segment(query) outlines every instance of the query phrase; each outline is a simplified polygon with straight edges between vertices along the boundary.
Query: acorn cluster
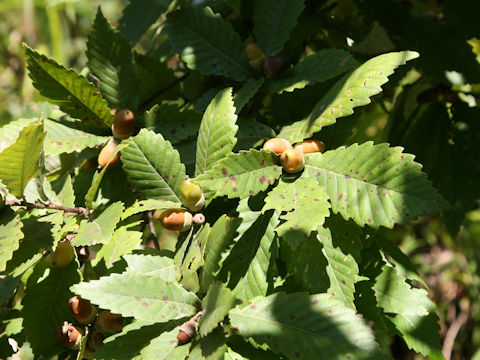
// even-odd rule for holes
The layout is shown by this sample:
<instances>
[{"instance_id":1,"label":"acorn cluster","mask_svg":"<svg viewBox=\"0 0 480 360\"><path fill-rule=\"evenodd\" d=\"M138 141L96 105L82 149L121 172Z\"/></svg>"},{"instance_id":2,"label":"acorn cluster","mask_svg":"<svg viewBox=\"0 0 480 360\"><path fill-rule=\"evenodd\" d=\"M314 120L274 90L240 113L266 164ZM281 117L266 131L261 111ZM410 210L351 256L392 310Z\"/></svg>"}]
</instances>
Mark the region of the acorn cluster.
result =
<instances>
[{"instance_id":1,"label":"acorn cluster","mask_svg":"<svg viewBox=\"0 0 480 360\"><path fill-rule=\"evenodd\" d=\"M252 68L259 72L263 72L267 77L273 77L278 75L282 73L288 69L290 64L287 58L280 56L265 56L261 49L255 43L251 43L246 45L246 51L247 57Z\"/></svg>"},{"instance_id":2,"label":"acorn cluster","mask_svg":"<svg viewBox=\"0 0 480 360\"><path fill-rule=\"evenodd\" d=\"M99 166L103 168L107 165L117 146L123 139L126 139L134 133L135 123L135 117L133 112L128 109L123 109L119 111L114 109L110 112L115 115L112 126L112 131L113 137L102 149L99 154L97 160ZM117 152L108 166L110 167L116 165L120 160L120 152Z\"/></svg>"},{"instance_id":3,"label":"acorn cluster","mask_svg":"<svg viewBox=\"0 0 480 360\"><path fill-rule=\"evenodd\" d=\"M319 152L321 153L325 151L325 144L321 141L313 139L304 141L293 146L291 144L288 140L281 138L271 138L265 142L263 148L264 150L273 152L280 155L280 160L284 170L289 173L296 173L302 171L305 165L304 154Z\"/></svg>"},{"instance_id":4,"label":"acorn cluster","mask_svg":"<svg viewBox=\"0 0 480 360\"><path fill-rule=\"evenodd\" d=\"M104 339L111 334L119 332L123 328L124 319L121 315L112 313L105 310L98 311L96 307L88 301L78 296L73 296L68 303L71 311L79 325L75 325L66 321L56 329L55 336L58 342L71 349L75 350L79 349L83 338L86 333L85 329L88 329L88 339L83 354L83 359L90 359L94 358L94 352L103 346Z\"/></svg>"}]
</instances>

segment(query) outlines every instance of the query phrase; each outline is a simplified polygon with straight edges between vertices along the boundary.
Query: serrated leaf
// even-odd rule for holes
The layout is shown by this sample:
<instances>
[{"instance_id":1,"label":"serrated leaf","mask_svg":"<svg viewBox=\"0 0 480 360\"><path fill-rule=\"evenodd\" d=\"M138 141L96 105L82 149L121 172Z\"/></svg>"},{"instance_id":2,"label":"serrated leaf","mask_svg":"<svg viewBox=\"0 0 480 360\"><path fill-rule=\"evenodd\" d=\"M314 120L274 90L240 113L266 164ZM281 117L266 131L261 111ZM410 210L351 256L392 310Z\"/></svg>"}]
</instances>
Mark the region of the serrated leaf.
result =
<instances>
[{"instance_id":1,"label":"serrated leaf","mask_svg":"<svg viewBox=\"0 0 480 360\"><path fill-rule=\"evenodd\" d=\"M0 304L2 304L7 301L10 297L12 297L15 292L15 291L21 280L21 277L17 276L18 277L15 277L8 275L1 278L0 279Z\"/></svg>"},{"instance_id":2,"label":"serrated leaf","mask_svg":"<svg viewBox=\"0 0 480 360\"><path fill-rule=\"evenodd\" d=\"M46 136L44 142L44 146L45 154L50 156L65 153L79 152L84 149L96 147L105 143L109 140L109 137L103 136L99 136L83 131L72 128L52 120L46 119L45 122L45 126Z\"/></svg>"},{"instance_id":3,"label":"serrated leaf","mask_svg":"<svg viewBox=\"0 0 480 360\"><path fill-rule=\"evenodd\" d=\"M20 131L25 128L25 127L34 123L38 123L38 117L34 118L23 118L16 120L10 122L1 127L0 128L0 152L12 144L16 142L19 136Z\"/></svg>"},{"instance_id":4,"label":"serrated leaf","mask_svg":"<svg viewBox=\"0 0 480 360\"><path fill-rule=\"evenodd\" d=\"M262 144L267 139L275 137L275 133L273 129L268 126L258 122L253 119L243 118L239 118L237 122L239 127L238 131L236 135L237 143L233 151L244 150L248 150L251 148L256 147Z\"/></svg>"},{"instance_id":5,"label":"serrated leaf","mask_svg":"<svg viewBox=\"0 0 480 360\"><path fill-rule=\"evenodd\" d=\"M137 225L141 222L136 222L138 223L130 224L117 228L114 232L110 240L105 244L102 247L97 253L95 258L92 262L92 266L94 266L102 259L104 259L106 267L108 268L112 267L114 262L118 261L122 255L130 253L133 250L137 248L142 240L143 232L137 231L132 229L133 225ZM140 228L137 226L137 230Z\"/></svg>"},{"instance_id":6,"label":"serrated leaf","mask_svg":"<svg viewBox=\"0 0 480 360\"><path fill-rule=\"evenodd\" d=\"M179 331L178 327L167 332L163 332L162 334L155 338L145 347L141 350L140 355L140 359L155 359L168 360L172 359L176 360L185 359L188 353L190 345L178 345L177 336Z\"/></svg>"},{"instance_id":7,"label":"serrated leaf","mask_svg":"<svg viewBox=\"0 0 480 360\"><path fill-rule=\"evenodd\" d=\"M249 151L242 151L237 154L230 154L225 158L219 161L212 169L194 179L194 182L201 186L205 190L215 191L215 196L221 196L226 195L230 198L243 198L257 194L258 192L266 190L281 174L282 168L276 164L278 160L278 156L271 152L261 151L253 149Z\"/></svg>"},{"instance_id":8,"label":"serrated leaf","mask_svg":"<svg viewBox=\"0 0 480 360\"><path fill-rule=\"evenodd\" d=\"M88 36L86 55L88 59L87 65L95 76L99 79L99 87L102 94L109 104L111 108L124 109L126 108L135 111L138 103L138 93L137 86L138 82L133 65L131 48L129 44L123 36L113 28L111 24L105 19L99 6L92 29Z\"/></svg>"},{"instance_id":9,"label":"serrated leaf","mask_svg":"<svg viewBox=\"0 0 480 360\"><path fill-rule=\"evenodd\" d=\"M305 154L305 169L302 176L315 178L325 189L330 198L333 212L339 213L346 219L352 219L361 226L368 225L374 227L384 226L390 228L396 223L405 223L411 219L440 210L444 203L441 197L421 171L421 165L413 161L414 155L402 153L402 147L389 148L387 144L374 145L371 141L360 145L356 144L319 154Z\"/></svg>"},{"instance_id":10,"label":"serrated leaf","mask_svg":"<svg viewBox=\"0 0 480 360\"><path fill-rule=\"evenodd\" d=\"M84 220L81 221L78 232L73 240L72 245L77 246L84 246L98 244L104 244L109 242L113 234L115 228L121 217L124 207L122 202L117 202L112 204L96 217L94 219Z\"/></svg>"},{"instance_id":11,"label":"serrated leaf","mask_svg":"<svg viewBox=\"0 0 480 360\"><path fill-rule=\"evenodd\" d=\"M73 295L69 290L70 286L80 281L80 275L77 269L77 263L73 261L65 268L48 268L45 273L46 277L37 283L31 284L26 288L25 296L22 301L23 308L22 310L24 331L36 357L49 353L56 348L60 351L64 348L55 339L54 334L57 327L63 324L64 321L73 321L73 316L69 309L67 300ZM45 270L43 263L39 263L35 270L40 271L42 275Z\"/></svg>"},{"instance_id":12,"label":"serrated leaf","mask_svg":"<svg viewBox=\"0 0 480 360\"><path fill-rule=\"evenodd\" d=\"M314 133L319 131L322 127L334 124L337 118L349 115L353 113L353 108L370 103L370 97L381 92L382 90L381 86L388 81L388 76L392 75L396 68L410 60L419 57L418 52L407 51L384 54L371 59L363 64L355 70L343 76L325 95L306 118L283 128L278 137L286 138L292 143L297 142L309 137Z\"/></svg>"},{"instance_id":13,"label":"serrated leaf","mask_svg":"<svg viewBox=\"0 0 480 360\"><path fill-rule=\"evenodd\" d=\"M160 105L156 105L146 112L145 117L145 124L146 128L161 134L167 140L174 144L193 136L197 135L201 121L201 115L195 111L189 110L180 111L179 107L171 104L164 104Z\"/></svg>"},{"instance_id":14,"label":"serrated leaf","mask_svg":"<svg viewBox=\"0 0 480 360\"><path fill-rule=\"evenodd\" d=\"M186 62L189 68L197 70L204 75L224 75L238 81L244 80L248 77L253 77L240 36L233 29L232 25L219 15L214 13L209 7L194 7L189 9L184 9L170 13L167 17L167 26L166 30L173 49L180 54L181 59Z\"/></svg>"},{"instance_id":15,"label":"serrated leaf","mask_svg":"<svg viewBox=\"0 0 480 360\"><path fill-rule=\"evenodd\" d=\"M242 336L246 338L250 337L260 344L267 344L273 352L285 354L288 358L323 359L388 359L386 355L380 354L371 331L356 314L353 310L326 294L308 295L304 293L276 293L266 297L257 297L244 307L231 310L229 316L232 326L236 327Z\"/></svg>"},{"instance_id":16,"label":"serrated leaf","mask_svg":"<svg viewBox=\"0 0 480 360\"><path fill-rule=\"evenodd\" d=\"M330 230L320 226L318 229L317 239L324 245L322 251L328 263L326 270L330 283L328 293L349 307L355 310L354 300L355 284L358 278L359 270L357 263L351 254L345 254L339 246L337 246Z\"/></svg>"},{"instance_id":17,"label":"serrated leaf","mask_svg":"<svg viewBox=\"0 0 480 360\"><path fill-rule=\"evenodd\" d=\"M296 89L301 89L317 82L323 82L343 73L359 65L352 55L345 51L340 49L322 49L316 53L303 59L292 68L288 70L284 73L277 77L270 79L267 84L268 89L272 92L282 93L284 91L292 92Z\"/></svg>"},{"instance_id":18,"label":"serrated leaf","mask_svg":"<svg viewBox=\"0 0 480 360\"><path fill-rule=\"evenodd\" d=\"M185 179L185 167L180 161L180 157L178 151L174 150L171 144L160 135L148 130L142 129L137 136L130 138L123 142L130 146L123 150L121 159L129 180L134 188L144 196L148 198L168 200L174 202L181 203L179 192L180 183Z\"/></svg>"},{"instance_id":19,"label":"serrated leaf","mask_svg":"<svg viewBox=\"0 0 480 360\"><path fill-rule=\"evenodd\" d=\"M297 19L304 9L304 0L262 0L255 3L253 19L254 26L253 31L258 45L263 51L266 56L270 56L275 55L282 51L285 43L288 40L290 33L297 24Z\"/></svg>"},{"instance_id":20,"label":"serrated leaf","mask_svg":"<svg viewBox=\"0 0 480 360\"><path fill-rule=\"evenodd\" d=\"M158 210L163 211L172 208L181 208L182 204L179 202L174 202L158 199L148 199L142 200L136 202L131 206L125 210L121 218L123 220L131 216L142 212L154 210Z\"/></svg>"},{"instance_id":21,"label":"serrated leaf","mask_svg":"<svg viewBox=\"0 0 480 360\"><path fill-rule=\"evenodd\" d=\"M43 190L45 194L52 203L62 205L68 207L75 207L75 197L70 174L66 174L50 183L44 180L43 186Z\"/></svg>"},{"instance_id":22,"label":"serrated leaf","mask_svg":"<svg viewBox=\"0 0 480 360\"><path fill-rule=\"evenodd\" d=\"M126 271L144 274L148 274L157 275L161 276L165 281L175 281L175 265L173 259L163 256L141 255L132 254L128 255L123 256L126 261L128 265Z\"/></svg>"},{"instance_id":23,"label":"serrated leaf","mask_svg":"<svg viewBox=\"0 0 480 360\"><path fill-rule=\"evenodd\" d=\"M388 266L384 266L380 274L375 281L374 289L378 304L384 311L386 316L394 323L397 329L402 335L408 346L410 348L426 356L438 358L442 358L441 351L438 318L435 312L435 305L428 297L428 292L423 289L413 288L407 283L405 278L396 272L395 268Z\"/></svg>"},{"instance_id":24,"label":"serrated leaf","mask_svg":"<svg viewBox=\"0 0 480 360\"><path fill-rule=\"evenodd\" d=\"M288 212L279 217L286 221L280 225L275 230L280 237L284 238L294 251L301 242L320 226L324 223L325 219L330 214L329 207L328 196L315 179L307 178L301 178L293 182L289 183L282 181L269 193L265 199L265 205L262 210L262 213L270 209L274 209Z\"/></svg>"},{"instance_id":25,"label":"serrated leaf","mask_svg":"<svg viewBox=\"0 0 480 360\"><path fill-rule=\"evenodd\" d=\"M0 272L5 270L7 262L11 259L14 253L19 247L20 240L24 237L22 230L23 225L18 214L15 214L9 207L0 211Z\"/></svg>"},{"instance_id":26,"label":"serrated leaf","mask_svg":"<svg viewBox=\"0 0 480 360\"><path fill-rule=\"evenodd\" d=\"M119 30L128 40L134 44L139 41L145 32L150 28L167 9L170 3L170 0L130 0L129 3L122 12L122 16L119 21Z\"/></svg>"},{"instance_id":27,"label":"serrated leaf","mask_svg":"<svg viewBox=\"0 0 480 360\"><path fill-rule=\"evenodd\" d=\"M47 98L54 104L58 105L60 109L73 117L94 125L99 125L104 124L108 126L112 125L113 117L105 101L92 83L88 82L86 78L78 74L73 70L67 69L53 60L39 53L25 45L24 46L29 74L35 87L40 91L41 95Z\"/></svg>"},{"instance_id":28,"label":"serrated leaf","mask_svg":"<svg viewBox=\"0 0 480 360\"><path fill-rule=\"evenodd\" d=\"M230 289L228 289L224 283L217 281L210 285L206 295L202 301L202 305L203 313L200 319L200 335L203 337L210 333L213 329L217 327L218 323L223 320L228 313L229 310L239 303Z\"/></svg>"},{"instance_id":29,"label":"serrated leaf","mask_svg":"<svg viewBox=\"0 0 480 360\"><path fill-rule=\"evenodd\" d=\"M39 174L40 170L38 164L41 154L43 142L45 135L43 128L43 123L26 126L20 133L16 142L5 149L0 154L0 178L3 184L7 186L9 192L19 199L23 197L23 193L26 186L29 181Z\"/></svg>"},{"instance_id":30,"label":"serrated leaf","mask_svg":"<svg viewBox=\"0 0 480 360\"><path fill-rule=\"evenodd\" d=\"M212 101L205 112L202 119L197 140L196 162L195 173L196 176L204 173L210 169L221 159L231 152L236 143L235 135L238 129L236 122L237 117L235 114L235 109L232 97L232 88L228 88L219 92Z\"/></svg>"},{"instance_id":31,"label":"serrated leaf","mask_svg":"<svg viewBox=\"0 0 480 360\"><path fill-rule=\"evenodd\" d=\"M101 307L123 315L125 317L132 316L137 319L155 322L164 322L169 320L178 319L194 315L198 311L194 305L199 301L196 295L183 289L178 283L166 281L158 274L144 274L129 272L125 272L121 274L115 274L85 283L81 283L73 286L71 290Z\"/></svg>"},{"instance_id":32,"label":"serrated leaf","mask_svg":"<svg viewBox=\"0 0 480 360\"><path fill-rule=\"evenodd\" d=\"M257 79L248 79L239 90L234 92L233 99L235 105L236 111L238 115L243 108L257 92L264 82L264 77Z\"/></svg>"}]
</instances>

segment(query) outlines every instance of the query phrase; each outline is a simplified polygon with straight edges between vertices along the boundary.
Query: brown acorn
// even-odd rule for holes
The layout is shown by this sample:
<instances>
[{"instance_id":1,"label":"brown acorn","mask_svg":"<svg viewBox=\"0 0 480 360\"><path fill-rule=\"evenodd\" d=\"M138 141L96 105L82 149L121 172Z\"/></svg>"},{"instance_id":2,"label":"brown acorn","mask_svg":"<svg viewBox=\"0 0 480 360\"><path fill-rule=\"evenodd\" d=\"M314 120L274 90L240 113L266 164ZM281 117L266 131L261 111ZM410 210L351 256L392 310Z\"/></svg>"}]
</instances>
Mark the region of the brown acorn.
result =
<instances>
[{"instance_id":1,"label":"brown acorn","mask_svg":"<svg viewBox=\"0 0 480 360\"><path fill-rule=\"evenodd\" d=\"M111 139L102 149L98 156L98 165L102 168L106 166L107 165L115 150L117 145L117 142L113 139ZM120 161L120 152L117 152L113 158L108 166L108 167L112 167Z\"/></svg>"},{"instance_id":2,"label":"brown acorn","mask_svg":"<svg viewBox=\"0 0 480 360\"><path fill-rule=\"evenodd\" d=\"M276 153L276 154L280 154L284 152L286 150L292 148L292 146L288 140L281 138L271 138L264 143L263 148L264 150L268 151L272 151Z\"/></svg>"},{"instance_id":3,"label":"brown acorn","mask_svg":"<svg viewBox=\"0 0 480 360\"><path fill-rule=\"evenodd\" d=\"M123 327L124 319L121 314L115 314L108 311L100 311L95 321L94 325L95 329L101 332L116 332L120 331Z\"/></svg>"},{"instance_id":4,"label":"brown acorn","mask_svg":"<svg viewBox=\"0 0 480 360\"><path fill-rule=\"evenodd\" d=\"M266 57L263 63L263 68L264 74L268 77L273 77L278 75L282 73L287 70L289 66L289 62L285 57L279 56L268 56L270 57Z\"/></svg>"},{"instance_id":5,"label":"brown acorn","mask_svg":"<svg viewBox=\"0 0 480 360\"><path fill-rule=\"evenodd\" d=\"M113 135L116 139L122 140L128 138L133 134L134 130L135 121L135 117L133 112L127 109L124 109L116 112L113 123L112 127L112 131Z\"/></svg>"},{"instance_id":6,"label":"brown acorn","mask_svg":"<svg viewBox=\"0 0 480 360\"><path fill-rule=\"evenodd\" d=\"M69 307L71 311L80 324L88 324L92 323L95 319L97 312L96 307L87 300L83 299L78 296L74 296L69 299Z\"/></svg>"},{"instance_id":7,"label":"brown acorn","mask_svg":"<svg viewBox=\"0 0 480 360\"><path fill-rule=\"evenodd\" d=\"M99 331L95 330L93 330L89 335L87 342L87 344L88 348L94 351L97 350L104 345L104 340L107 336L105 334Z\"/></svg>"},{"instance_id":8,"label":"brown acorn","mask_svg":"<svg viewBox=\"0 0 480 360\"><path fill-rule=\"evenodd\" d=\"M295 173L301 171L304 167L304 157L302 152L298 149L292 148L293 149L288 149L281 154L280 160L283 167L286 172L290 173Z\"/></svg>"},{"instance_id":9,"label":"brown acorn","mask_svg":"<svg viewBox=\"0 0 480 360\"><path fill-rule=\"evenodd\" d=\"M183 344L189 342L195 334L196 332L196 328L197 320L202 314L202 312L198 312L195 316L190 319L182 324L179 329L179 331L177 335L177 339L178 343Z\"/></svg>"},{"instance_id":10,"label":"brown acorn","mask_svg":"<svg viewBox=\"0 0 480 360\"><path fill-rule=\"evenodd\" d=\"M192 226L193 218L192 214L187 211L183 209L168 209L161 213L159 217L160 222L163 227L169 230L176 231L183 231L188 230Z\"/></svg>"},{"instance_id":11,"label":"brown acorn","mask_svg":"<svg viewBox=\"0 0 480 360\"><path fill-rule=\"evenodd\" d=\"M78 349L81 342L83 336L83 332L77 328L72 324L65 321L63 325L59 326L55 331L55 338L61 343L67 347L74 349Z\"/></svg>"},{"instance_id":12,"label":"brown acorn","mask_svg":"<svg viewBox=\"0 0 480 360\"><path fill-rule=\"evenodd\" d=\"M307 140L295 145L295 148L301 151L305 154L317 152L319 152L323 153L325 150L325 145L322 141L313 139L309 140Z\"/></svg>"}]
</instances>

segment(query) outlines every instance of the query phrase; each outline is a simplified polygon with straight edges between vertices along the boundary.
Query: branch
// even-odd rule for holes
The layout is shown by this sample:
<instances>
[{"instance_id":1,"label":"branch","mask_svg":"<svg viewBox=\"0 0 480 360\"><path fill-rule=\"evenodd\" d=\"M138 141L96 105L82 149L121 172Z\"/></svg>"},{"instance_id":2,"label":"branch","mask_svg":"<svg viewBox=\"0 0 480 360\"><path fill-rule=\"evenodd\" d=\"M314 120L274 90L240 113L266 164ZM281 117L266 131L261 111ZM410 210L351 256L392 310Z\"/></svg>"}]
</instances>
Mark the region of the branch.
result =
<instances>
[{"instance_id":1,"label":"branch","mask_svg":"<svg viewBox=\"0 0 480 360\"><path fill-rule=\"evenodd\" d=\"M469 316L469 311L462 311L459 316L455 318L455 319L450 326L446 334L445 339L443 345L442 352L446 360L450 360L455 340L461 328L467 323Z\"/></svg>"},{"instance_id":2,"label":"branch","mask_svg":"<svg viewBox=\"0 0 480 360\"><path fill-rule=\"evenodd\" d=\"M51 203L47 204L37 203L28 203L23 200L19 202L11 201L6 201L6 204L10 206L20 206L25 207L28 209L47 209L58 210L83 216L87 218L93 213L93 210L88 211L85 207L68 207Z\"/></svg>"},{"instance_id":3,"label":"branch","mask_svg":"<svg viewBox=\"0 0 480 360\"><path fill-rule=\"evenodd\" d=\"M148 211L147 213L148 219L148 224L149 228L152 238L152 240L156 249L160 249L160 247L158 241L157 235L153 221L153 216L152 211Z\"/></svg>"}]
</instances>

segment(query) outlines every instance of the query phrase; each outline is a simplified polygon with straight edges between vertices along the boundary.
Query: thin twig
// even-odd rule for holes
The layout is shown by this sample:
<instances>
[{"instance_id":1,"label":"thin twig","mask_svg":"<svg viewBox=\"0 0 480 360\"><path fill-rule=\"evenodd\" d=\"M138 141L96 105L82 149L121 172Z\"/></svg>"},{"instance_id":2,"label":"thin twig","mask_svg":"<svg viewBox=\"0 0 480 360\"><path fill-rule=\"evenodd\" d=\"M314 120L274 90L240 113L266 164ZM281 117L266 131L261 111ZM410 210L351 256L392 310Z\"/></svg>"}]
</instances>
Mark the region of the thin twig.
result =
<instances>
[{"instance_id":1,"label":"thin twig","mask_svg":"<svg viewBox=\"0 0 480 360\"><path fill-rule=\"evenodd\" d=\"M47 209L58 210L83 216L87 218L93 213L93 209L89 212L86 208L82 207L68 207L61 205L51 203L47 204L37 203L29 203L23 200L18 202L12 201L7 201L6 204L12 206L22 206L28 209Z\"/></svg>"},{"instance_id":2,"label":"thin twig","mask_svg":"<svg viewBox=\"0 0 480 360\"><path fill-rule=\"evenodd\" d=\"M446 360L451 360L451 355L455 340L460 330L467 322L469 317L468 312L462 311L459 316L455 318L455 319L450 326L446 334L442 349L442 353Z\"/></svg>"},{"instance_id":3,"label":"thin twig","mask_svg":"<svg viewBox=\"0 0 480 360\"><path fill-rule=\"evenodd\" d=\"M153 101L158 97L169 90L173 87L187 78L190 74L189 72L176 79L166 86L161 89L160 89L149 98L147 99L143 102L141 107L144 107Z\"/></svg>"},{"instance_id":4,"label":"thin twig","mask_svg":"<svg viewBox=\"0 0 480 360\"><path fill-rule=\"evenodd\" d=\"M157 235L153 221L153 218L152 211L148 211L147 213L148 219L148 224L150 232L152 236L152 240L156 249L160 250L160 247L158 241Z\"/></svg>"}]
</instances>

